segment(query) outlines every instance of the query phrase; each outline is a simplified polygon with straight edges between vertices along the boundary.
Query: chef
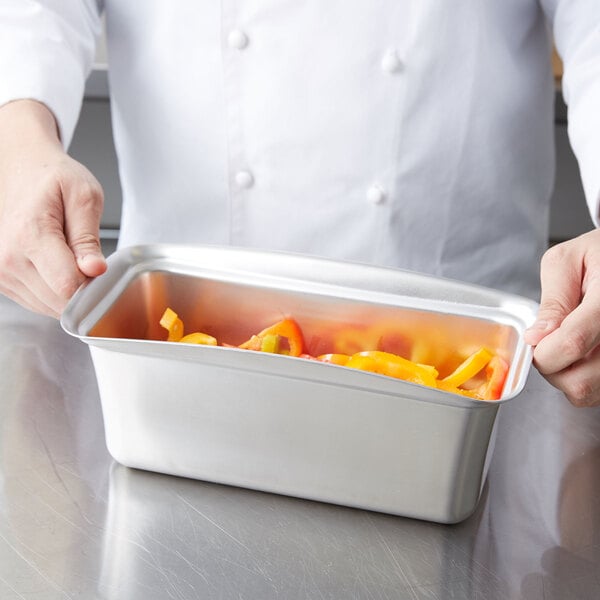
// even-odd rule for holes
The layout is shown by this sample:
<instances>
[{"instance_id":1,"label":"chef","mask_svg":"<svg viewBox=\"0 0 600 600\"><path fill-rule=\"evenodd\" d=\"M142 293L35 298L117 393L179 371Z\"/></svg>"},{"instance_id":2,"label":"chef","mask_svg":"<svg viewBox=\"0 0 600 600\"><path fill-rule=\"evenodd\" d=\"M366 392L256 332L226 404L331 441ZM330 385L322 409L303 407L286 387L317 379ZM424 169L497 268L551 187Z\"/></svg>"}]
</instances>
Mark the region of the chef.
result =
<instances>
[{"instance_id":1,"label":"chef","mask_svg":"<svg viewBox=\"0 0 600 600\"><path fill-rule=\"evenodd\" d=\"M1 0L0 9L0 291L29 309L57 317L83 279L99 275L107 268L97 240L103 197L95 176L66 154L78 117L86 77L90 72L102 11L106 19L112 116L123 191L123 209L120 246L156 242L222 244L297 252L415 270L486 285L538 298L541 260L541 307L538 320L528 334L537 368L576 405L600 404L600 231L595 230L546 252L550 198L553 182L553 80L550 65L552 36L565 64L564 95L569 107L569 130L594 224L600 225L600 5L599 0L468 0L459 3L428 0L262 0L199 2L188 0Z\"/></svg>"}]
</instances>

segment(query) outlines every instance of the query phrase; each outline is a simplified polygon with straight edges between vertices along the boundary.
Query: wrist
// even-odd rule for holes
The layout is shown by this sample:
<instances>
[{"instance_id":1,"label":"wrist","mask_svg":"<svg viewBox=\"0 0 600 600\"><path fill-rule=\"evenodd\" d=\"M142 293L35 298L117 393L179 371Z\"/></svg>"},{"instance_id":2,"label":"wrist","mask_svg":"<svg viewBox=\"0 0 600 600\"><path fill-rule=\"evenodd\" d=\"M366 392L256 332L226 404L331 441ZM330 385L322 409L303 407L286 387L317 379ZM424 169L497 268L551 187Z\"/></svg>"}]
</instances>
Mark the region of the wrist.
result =
<instances>
[{"instance_id":1,"label":"wrist","mask_svg":"<svg viewBox=\"0 0 600 600\"><path fill-rule=\"evenodd\" d=\"M14 140L21 144L29 144L50 143L62 147L57 122L51 110L44 104L36 100L22 99L9 102L0 107L0 139L7 140Z\"/></svg>"}]
</instances>

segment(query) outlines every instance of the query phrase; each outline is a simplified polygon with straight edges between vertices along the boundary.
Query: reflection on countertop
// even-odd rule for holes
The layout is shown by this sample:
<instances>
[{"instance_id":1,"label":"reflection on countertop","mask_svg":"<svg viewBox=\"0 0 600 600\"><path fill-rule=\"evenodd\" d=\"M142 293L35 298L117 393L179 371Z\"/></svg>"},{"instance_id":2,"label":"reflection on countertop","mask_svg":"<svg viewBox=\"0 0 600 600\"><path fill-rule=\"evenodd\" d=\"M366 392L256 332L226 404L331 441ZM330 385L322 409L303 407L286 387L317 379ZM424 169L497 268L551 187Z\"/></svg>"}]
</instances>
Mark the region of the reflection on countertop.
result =
<instances>
[{"instance_id":1,"label":"reflection on countertop","mask_svg":"<svg viewBox=\"0 0 600 600\"><path fill-rule=\"evenodd\" d=\"M474 515L458 525L447 526L125 468L113 462L105 447L101 408L94 373L86 346L65 334L55 320L33 315L0 297L0 597L4 600L104 599L293 598L525 599L588 599L600 597L600 411L574 409L534 371L522 395L500 409L496 446L484 494Z\"/></svg>"}]
</instances>

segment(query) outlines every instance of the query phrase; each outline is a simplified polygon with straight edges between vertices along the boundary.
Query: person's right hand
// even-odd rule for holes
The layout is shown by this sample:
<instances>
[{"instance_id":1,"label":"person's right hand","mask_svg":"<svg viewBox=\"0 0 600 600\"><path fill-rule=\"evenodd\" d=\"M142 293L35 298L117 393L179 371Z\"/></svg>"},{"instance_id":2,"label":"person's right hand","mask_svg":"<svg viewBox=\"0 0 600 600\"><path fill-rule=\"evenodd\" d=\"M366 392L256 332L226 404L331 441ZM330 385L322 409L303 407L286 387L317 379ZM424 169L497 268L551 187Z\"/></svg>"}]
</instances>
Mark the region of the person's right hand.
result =
<instances>
[{"instance_id":1,"label":"person's right hand","mask_svg":"<svg viewBox=\"0 0 600 600\"><path fill-rule=\"evenodd\" d=\"M86 168L66 154L59 139L54 115L43 105L31 100L21 100L4 105L0 110L0 292L27 308L42 314L59 317L69 299L86 278L98 276L106 270L106 263L101 251L99 239L99 225L103 207L103 194L100 184Z\"/></svg>"}]
</instances>

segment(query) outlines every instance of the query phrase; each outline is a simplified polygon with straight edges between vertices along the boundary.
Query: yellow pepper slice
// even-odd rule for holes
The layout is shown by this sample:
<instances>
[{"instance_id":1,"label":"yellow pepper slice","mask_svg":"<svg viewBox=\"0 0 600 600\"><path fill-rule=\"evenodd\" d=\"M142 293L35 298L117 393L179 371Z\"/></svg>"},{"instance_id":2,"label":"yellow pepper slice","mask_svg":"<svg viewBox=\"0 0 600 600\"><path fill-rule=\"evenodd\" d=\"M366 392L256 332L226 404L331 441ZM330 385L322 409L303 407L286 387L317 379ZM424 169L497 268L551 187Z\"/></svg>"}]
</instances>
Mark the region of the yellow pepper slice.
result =
<instances>
[{"instance_id":1,"label":"yellow pepper slice","mask_svg":"<svg viewBox=\"0 0 600 600\"><path fill-rule=\"evenodd\" d=\"M184 326L182 321L178 316L171 308L167 308L164 312L160 320L160 325L168 331L168 336L167 341L179 341L183 337L184 331Z\"/></svg>"},{"instance_id":2,"label":"yellow pepper slice","mask_svg":"<svg viewBox=\"0 0 600 600\"><path fill-rule=\"evenodd\" d=\"M489 363L493 355L487 348L480 348L465 360L449 375L440 381L440 389L457 388L462 385L480 372Z\"/></svg>"},{"instance_id":3,"label":"yellow pepper slice","mask_svg":"<svg viewBox=\"0 0 600 600\"><path fill-rule=\"evenodd\" d=\"M265 336L261 339L260 346L260 350L264 352L272 353L276 354L280 353L281 347L281 336L277 334L270 334Z\"/></svg>"},{"instance_id":4,"label":"yellow pepper slice","mask_svg":"<svg viewBox=\"0 0 600 600\"><path fill-rule=\"evenodd\" d=\"M204 345L217 346L218 344L217 339L210 335L205 333L199 332L196 332L186 335L177 341L184 343L188 343Z\"/></svg>"},{"instance_id":5,"label":"yellow pepper slice","mask_svg":"<svg viewBox=\"0 0 600 600\"><path fill-rule=\"evenodd\" d=\"M339 353L326 353L328 354L319 355L317 358L318 361L330 363L343 366L347 365L350 358L348 355Z\"/></svg>"},{"instance_id":6,"label":"yellow pepper slice","mask_svg":"<svg viewBox=\"0 0 600 600\"><path fill-rule=\"evenodd\" d=\"M346 366L350 367L356 364L356 368L363 368L381 374L411 382L432 387L436 387L437 370L432 366L419 364L394 354L382 351L366 351L355 354L351 357ZM362 359L368 359L364 363L363 367L358 366L358 361Z\"/></svg>"},{"instance_id":7,"label":"yellow pepper slice","mask_svg":"<svg viewBox=\"0 0 600 600\"><path fill-rule=\"evenodd\" d=\"M344 366L361 370L375 372L381 372L377 370L377 361L373 358L366 356L362 356L358 353L351 355L347 361Z\"/></svg>"}]
</instances>

